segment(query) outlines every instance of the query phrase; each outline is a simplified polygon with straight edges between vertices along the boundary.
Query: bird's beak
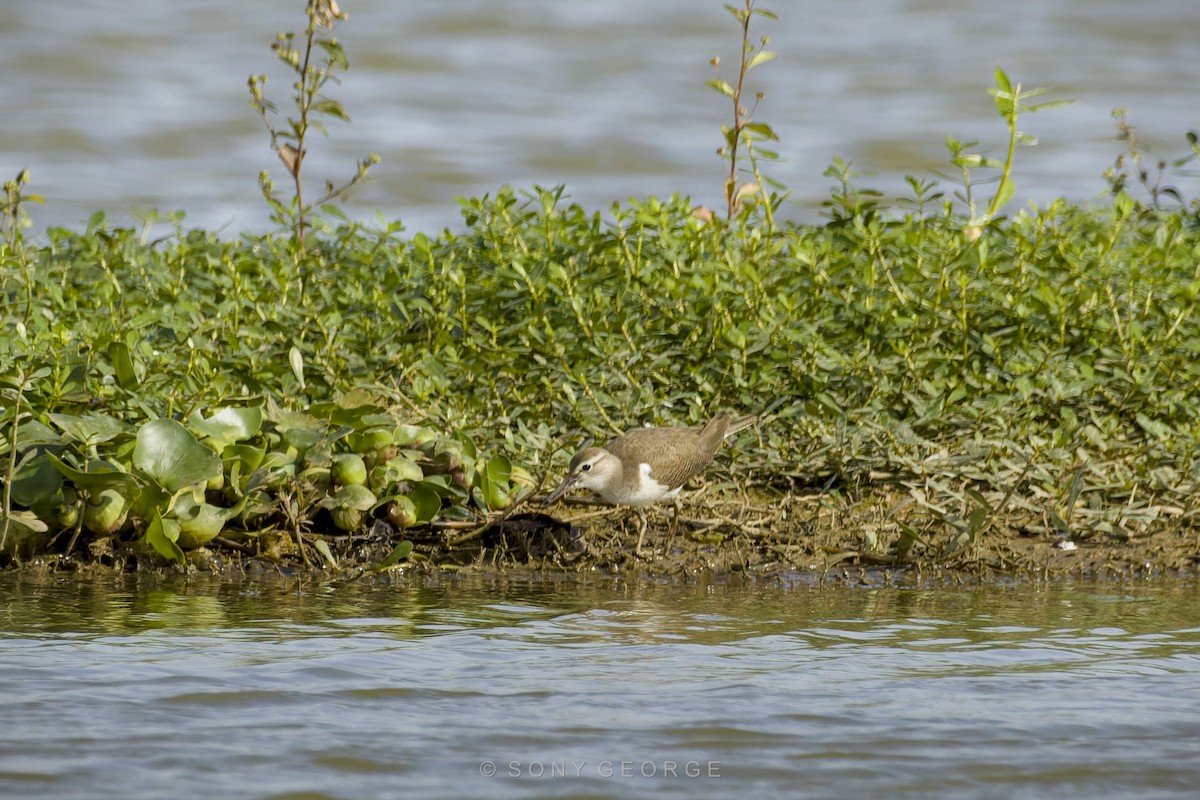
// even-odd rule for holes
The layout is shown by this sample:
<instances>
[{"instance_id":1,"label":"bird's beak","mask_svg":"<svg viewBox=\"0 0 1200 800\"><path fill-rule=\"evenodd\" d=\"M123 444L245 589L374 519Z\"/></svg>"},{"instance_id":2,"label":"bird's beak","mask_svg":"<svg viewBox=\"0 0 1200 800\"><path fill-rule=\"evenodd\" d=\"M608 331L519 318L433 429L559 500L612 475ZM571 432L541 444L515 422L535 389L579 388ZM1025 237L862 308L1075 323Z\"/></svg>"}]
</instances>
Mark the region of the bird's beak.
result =
<instances>
[{"instance_id":1,"label":"bird's beak","mask_svg":"<svg viewBox=\"0 0 1200 800\"><path fill-rule=\"evenodd\" d=\"M575 485L579 477L579 473L574 474L569 474L563 481L543 502L544 505L550 505L557 501L570 489Z\"/></svg>"}]
</instances>

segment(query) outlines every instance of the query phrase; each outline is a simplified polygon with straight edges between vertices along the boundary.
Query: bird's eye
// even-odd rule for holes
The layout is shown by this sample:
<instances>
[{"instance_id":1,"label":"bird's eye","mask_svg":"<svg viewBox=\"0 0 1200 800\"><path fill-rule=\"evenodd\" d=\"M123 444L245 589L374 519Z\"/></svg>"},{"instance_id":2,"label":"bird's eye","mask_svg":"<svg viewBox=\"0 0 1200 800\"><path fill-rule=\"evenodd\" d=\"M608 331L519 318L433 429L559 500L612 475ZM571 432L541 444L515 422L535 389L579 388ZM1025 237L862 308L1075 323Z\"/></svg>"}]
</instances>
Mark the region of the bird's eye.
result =
<instances>
[{"instance_id":1,"label":"bird's eye","mask_svg":"<svg viewBox=\"0 0 1200 800\"><path fill-rule=\"evenodd\" d=\"M591 464L585 464L581 466L581 471L585 472L590 470L592 466Z\"/></svg>"}]
</instances>

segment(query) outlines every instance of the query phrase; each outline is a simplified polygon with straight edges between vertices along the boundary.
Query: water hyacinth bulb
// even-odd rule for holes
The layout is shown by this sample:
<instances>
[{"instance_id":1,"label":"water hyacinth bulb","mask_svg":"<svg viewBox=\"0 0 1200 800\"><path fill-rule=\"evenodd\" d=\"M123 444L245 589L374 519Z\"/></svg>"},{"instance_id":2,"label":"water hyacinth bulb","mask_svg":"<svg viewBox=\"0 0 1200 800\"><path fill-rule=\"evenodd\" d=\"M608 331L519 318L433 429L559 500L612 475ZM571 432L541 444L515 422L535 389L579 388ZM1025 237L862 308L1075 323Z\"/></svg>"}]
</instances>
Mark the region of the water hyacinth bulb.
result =
<instances>
[{"instance_id":1,"label":"water hyacinth bulb","mask_svg":"<svg viewBox=\"0 0 1200 800\"><path fill-rule=\"evenodd\" d=\"M366 454L377 452L391 445L393 438L393 432L385 428L374 428L358 434L352 434L348 440L351 448L355 453Z\"/></svg>"},{"instance_id":2,"label":"water hyacinth bulb","mask_svg":"<svg viewBox=\"0 0 1200 800\"><path fill-rule=\"evenodd\" d=\"M115 535L125 523L129 508L129 500L116 489L110 488L92 494L85 505L83 516L84 527L98 537L107 537Z\"/></svg>"},{"instance_id":3,"label":"water hyacinth bulb","mask_svg":"<svg viewBox=\"0 0 1200 800\"><path fill-rule=\"evenodd\" d=\"M367 512L378 502L375 496L367 487L360 485L346 485L334 495L326 499L322 504L329 509L334 524L338 529L348 532L356 530L363 524Z\"/></svg>"},{"instance_id":4,"label":"water hyacinth bulb","mask_svg":"<svg viewBox=\"0 0 1200 800\"><path fill-rule=\"evenodd\" d=\"M389 522L397 528L401 529L413 526L417 521L416 507L412 500L405 496L401 496L388 503L386 514Z\"/></svg>"},{"instance_id":5,"label":"water hyacinth bulb","mask_svg":"<svg viewBox=\"0 0 1200 800\"><path fill-rule=\"evenodd\" d=\"M364 460L360 455L353 453L344 453L334 457L330 478L334 484L340 486L360 486L366 482L367 476L367 468Z\"/></svg>"},{"instance_id":6,"label":"water hyacinth bulb","mask_svg":"<svg viewBox=\"0 0 1200 800\"><path fill-rule=\"evenodd\" d=\"M39 519L53 529L62 530L72 528L78 523L81 511L76 492L72 487L63 485L51 494L39 498L32 503L31 509Z\"/></svg>"},{"instance_id":7,"label":"water hyacinth bulb","mask_svg":"<svg viewBox=\"0 0 1200 800\"><path fill-rule=\"evenodd\" d=\"M171 516L179 525L179 535L176 544L185 549L191 549L203 546L221 533L227 520L224 510L203 501L197 502L191 494L185 493L176 500Z\"/></svg>"}]
</instances>

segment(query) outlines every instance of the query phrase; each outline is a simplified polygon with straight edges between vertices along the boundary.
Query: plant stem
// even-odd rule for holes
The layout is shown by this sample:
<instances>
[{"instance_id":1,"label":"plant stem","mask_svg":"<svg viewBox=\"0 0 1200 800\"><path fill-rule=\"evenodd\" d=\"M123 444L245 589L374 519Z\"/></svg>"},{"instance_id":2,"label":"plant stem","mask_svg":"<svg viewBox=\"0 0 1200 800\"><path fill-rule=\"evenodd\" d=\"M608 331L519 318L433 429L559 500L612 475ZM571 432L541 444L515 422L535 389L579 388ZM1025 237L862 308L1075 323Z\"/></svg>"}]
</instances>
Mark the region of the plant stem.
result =
<instances>
[{"instance_id":1,"label":"plant stem","mask_svg":"<svg viewBox=\"0 0 1200 800\"><path fill-rule=\"evenodd\" d=\"M3 519L0 528L0 552L4 551L10 526L12 482L16 467L18 440L18 429L21 413L20 408L26 377L22 372L18 383L15 398L10 445L9 461L5 481L3 500Z\"/></svg>"},{"instance_id":2,"label":"plant stem","mask_svg":"<svg viewBox=\"0 0 1200 800\"><path fill-rule=\"evenodd\" d=\"M730 150L730 171L726 183L727 217L733 219L737 198L737 170L738 148L745 121L741 101L745 76L748 70L749 55L751 50L749 31L753 0L745 0L745 12L741 19L742 33L742 44L737 82L732 100L734 108L732 144Z\"/></svg>"},{"instance_id":3,"label":"plant stem","mask_svg":"<svg viewBox=\"0 0 1200 800\"><path fill-rule=\"evenodd\" d=\"M1010 180L1018 134L1017 123L1019 108L1021 84L1017 83L1013 88L1012 99L1012 108L1007 120L1010 131L1010 135L1006 157L1000 181L988 209L986 217L989 221L994 218L1005 195L1005 189Z\"/></svg>"},{"instance_id":4,"label":"plant stem","mask_svg":"<svg viewBox=\"0 0 1200 800\"><path fill-rule=\"evenodd\" d=\"M308 114L314 89L309 83L310 79L309 67L316 28L316 18L311 2L309 8L309 21L306 33L304 56L301 69L300 82L297 87L297 104L300 114L300 119L296 132L297 136L295 162L292 174L296 194L297 214L295 234L302 245L305 237L305 206L303 198L302 165L305 154L304 142L308 125Z\"/></svg>"}]
</instances>

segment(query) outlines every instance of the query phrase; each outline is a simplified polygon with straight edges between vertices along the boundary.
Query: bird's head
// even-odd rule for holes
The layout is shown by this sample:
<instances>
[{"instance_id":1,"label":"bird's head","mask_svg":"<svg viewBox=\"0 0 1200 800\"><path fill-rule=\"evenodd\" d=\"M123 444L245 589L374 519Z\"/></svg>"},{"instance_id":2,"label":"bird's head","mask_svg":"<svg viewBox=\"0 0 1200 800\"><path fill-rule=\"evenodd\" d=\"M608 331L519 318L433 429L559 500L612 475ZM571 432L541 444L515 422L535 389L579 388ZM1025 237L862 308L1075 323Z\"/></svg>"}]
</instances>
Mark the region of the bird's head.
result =
<instances>
[{"instance_id":1,"label":"bird's head","mask_svg":"<svg viewBox=\"0 0 1200 800\"><path fill-rule=\"evenodd\" d=\"M616 456L604 449L595 447L585 449L576 454L570 463L567 475L563 481L546 499L547 504L555 502L569 490L576 487L597 490L602 489L620 478L621 465Z\"/></svg>"}]
</instances>

